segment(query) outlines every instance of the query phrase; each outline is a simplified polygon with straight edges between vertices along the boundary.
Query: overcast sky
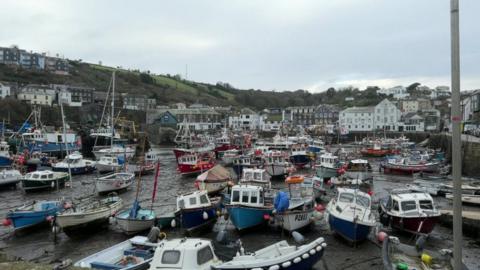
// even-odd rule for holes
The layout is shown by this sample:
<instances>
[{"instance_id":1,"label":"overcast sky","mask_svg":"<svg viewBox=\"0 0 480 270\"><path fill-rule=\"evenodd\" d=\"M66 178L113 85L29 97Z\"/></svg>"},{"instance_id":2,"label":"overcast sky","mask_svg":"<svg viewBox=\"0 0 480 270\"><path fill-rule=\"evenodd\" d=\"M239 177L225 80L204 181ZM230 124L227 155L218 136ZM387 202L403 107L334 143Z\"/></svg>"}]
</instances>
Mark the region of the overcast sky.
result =
<instances>
[{"instance_id":1,"label":"overcast sky","mask_svg":"<svg viewBox=\"0 0 480 270\"><path fill-rule=\"evenodd\" d=\"M382 88L419 81L429 86L450 85L450 33L449 0L340 0L284 1L276 0L156 1L112 1L82 0L76 1L2 0L0 6L0 46L18 45L24 49L63 55L68 58L128 68L146 70L156 73L184 74L188 64L188 79L214 83L218 81L228 82L237 87L280 91L285 90L307 89L313 91L323 91L330 87L378 85ZM480 0L462 0L460 4L462 89L480 88Z\"/></svg>"}]
</instances>

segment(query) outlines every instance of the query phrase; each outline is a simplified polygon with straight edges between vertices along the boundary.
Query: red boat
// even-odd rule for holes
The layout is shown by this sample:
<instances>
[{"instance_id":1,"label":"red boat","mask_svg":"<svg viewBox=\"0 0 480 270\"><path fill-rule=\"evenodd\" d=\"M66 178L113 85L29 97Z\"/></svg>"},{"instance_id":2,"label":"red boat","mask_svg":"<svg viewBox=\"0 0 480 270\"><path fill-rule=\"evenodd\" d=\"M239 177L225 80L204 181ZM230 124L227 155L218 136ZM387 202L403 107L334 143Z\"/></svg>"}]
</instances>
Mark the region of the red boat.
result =
<instances>
[{"instance_id":1,"label":"red boat","mask_svg":"<svg viewBox=\"0 0 480 270\"><path fill-rule=\"evenodd\" d=\"M380 212L380 221L385 226L389 226L396 229L416 234L427 234L431 233L439 219L440 213L435 206L432 197L427 193L415 193L405 190L393 190L389 196L381 200L379 212Z\"/></svg>"},{"instance_id":2,"label":"red boat","mask_svg":"<svg viewBox=\"0 0 480 270\"><path fill-rule=\"evenodd\" d=\"M207 144L207 145L200 147L188 148L184 148L178 147L180 148L174 148L173 151L178 163L179 158L184 155L189 154L193 154L198 153L203 154L208 153L214 150L214 145L212 144Z\"/></svg>"},{"instance_id":3,"label":"red boat","mask_svg":"<svg viewBox=\"0 0 480 270\"><path fill-rule=\"evenodd\" d=\"M433 173L437 172L439 168L439 163L437 162L422 161L415 163L410 162L408 159L402 159L396 160L392 159L383 164L382 166L384 173L411 174L422 172Z\"/></svg>"},{"instance_id":4,"label":"red boat","mask_svg":"<svg viewBox=\"0 0 480 270\"><path fill-rule=\"evenodd\" d=\"M372 147L364 148L360 150L360 151L363 156L374 157L383 157L389 155L395 155L400 153L400 149L395 148L390 146L387 147L378 145L379 144L376 144Z\"/></svg>"},{"instance_id":5,"label":"red boat","mask_svg":"<svg viewBox=\"0 0 480 270\"><path fill-rule=\"evenodd\" d=\"M192 175L199 174L208 170L215 166L215 160L211 154L202 154L197 153L193 154L185 154L178 158L177 168L181 175Z\"/></svg>"}]
</instances>

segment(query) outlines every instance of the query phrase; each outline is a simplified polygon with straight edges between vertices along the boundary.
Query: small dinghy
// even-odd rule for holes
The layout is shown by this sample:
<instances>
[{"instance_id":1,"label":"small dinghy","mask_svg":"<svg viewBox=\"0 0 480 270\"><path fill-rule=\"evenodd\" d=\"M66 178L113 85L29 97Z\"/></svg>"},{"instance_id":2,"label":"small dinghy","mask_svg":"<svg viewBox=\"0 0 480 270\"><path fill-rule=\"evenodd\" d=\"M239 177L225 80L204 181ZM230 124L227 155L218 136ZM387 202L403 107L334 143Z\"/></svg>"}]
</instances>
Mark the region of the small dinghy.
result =
<instances>
[{"instance_id":1,"label":"small dinghy","mask_svg":"<svg viewBox=\"0 0 480 270\"><path fill-rule=\"evenodd\" d=\"M327 206L328 220L331 230L337 233L344 238L351 242L356 242L366 240L371 230L376 224L375 216L371 212L371 196L368 194L357 189L342 188L338 188L338 193L336 197L330 201Z\"/></svg>"},{"instance_id":2,"label":"small dinghy","mask_svg":"<svg viewBox=\"0 0 480 270\"><path fill-rule=\"evenodd\" d=\"M440 270L453 270L453 252L447 249L443 249L439 251L434 251L424 250L421 246L420 241L414 246L402 244L397 237L386 237L383 243L382 250L382 257L384 269L389 270L407 270L411 269ZM464 264L461 270L469 270ZM422 237L418 239L422 239Z\"/></svg>"},{"instance_id":3,"label":"small dinghy","mask_svg":"<svg viewBox=\"0 0 480 270\"><path fill-rule=\"evenodd\" d=\"M16 184L21 181L22 176L20 172L18 170L12 169L5 169L0 172L0 188L7 187L16 187Z\"/></svg>"},{"instance_id":4,"label":"small dinghy","mask_svg":"<svg viewBox=\"0 0 480 270\"><path fill-rule=\"evenodd\" d=\"M109 218L117 213L122 206L122 199L116 196L110 196L100 200L92 199L76 204L74 203L72 207L58 214L55 219L55 223L69 236L75 236L75 233L82 230L88 230L92 229L95 231L99 229L99 225L108 224Z\"/></svg>"},{"instance_id":5,"label":"small dinghy","mask_svg":"<svg viewBox=\"0 0 480 270\"><path fill-rule=\"evenodd\" d=\"M121 190L126 189L133 183L135 175L133 173L123 172L115 173L105 176L97 178L95 185L96 185L96 189L99 194L112 192Z\"/></svg>"},{"instance_id":6,"label":"small dinghy","mask_svg":"<svg viewBox=\"0 0 480 270\"><path fill-rule=\"evenodd\" d=\"M120 170L124 167L125 163L125 161L124 157L110 156L106 155L108 156L103 156L97 161L96 166L97 170L99 173L103 173L114 172Z\"/></svg>"},{"instance_id":7,"label":"small dinghy","mask_svg":"<svg viewBox=\"0 0 480 270\"><path fill-rule=\"evenodd\" d=\"M29 227L43 223L47 221L47 217L56 215L58 213L63 209L63 204L59 201L41 201L35 202L25 205L9 212L4 220L3 224L8 226L11 225L13 226L15 230L21 229Z\"/></svg>"},{"instance_id":8,"label":"small dinghy","mask_svg":"<svg viewBox=\"0 0 480 270\"><path fill-rule=\"evenodd\" d=\"M129 209L119 212L115 217L118 225L123 232L128 235L148 230L154 225L156 216L154 211L150 209L146 209L142 208L137 200L135 200L131 209Z\"/></svg>"},{"instance_id":9,"label":"small dinghy","mask_svg":"<svg viewBox=\"0 0 480 270\"><path fill-rule=\"evenodd\" d=\"M151 243L148 238L143 236L136 236L132 238L96 253L80 260L75 263L74 266L83 268L87 268L107 270L128 270L147 269L153 258L153 255L159 243Z\"/></svg>"}]
</instances>

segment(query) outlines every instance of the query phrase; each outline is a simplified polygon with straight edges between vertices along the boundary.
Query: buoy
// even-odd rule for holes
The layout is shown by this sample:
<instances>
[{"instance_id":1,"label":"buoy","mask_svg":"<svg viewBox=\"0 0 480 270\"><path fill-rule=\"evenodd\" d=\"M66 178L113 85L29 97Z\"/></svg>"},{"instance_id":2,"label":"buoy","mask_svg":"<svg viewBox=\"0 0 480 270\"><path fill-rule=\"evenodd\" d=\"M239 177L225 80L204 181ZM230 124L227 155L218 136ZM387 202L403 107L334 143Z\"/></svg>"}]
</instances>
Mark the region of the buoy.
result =
<instances>
[{"instance_id":1,"label":"buoy","mask_svg":"<svg viewBox=\"0 0 480 270\"><path fill-rule=\"evenodd\" d=\"M386 233L382 231L380 231L379 233L378 231L377 237L377 241L382 243L386 238L387 237L388 237L387 233Z\"/></svg>"},{"instance_id":2,"label":"buoy","mask_svg":"<svg viewBox=\"0 0 480 270\"><path fill-rule=\"evenodd\" d=\"M270 215L266 214L263 215L264 220L268 220L266 221L270 220Z\"/></svg>"},{"instance_id":3,"label":"buoy","mask_svg":"<svg viewBox=\"0 0 480 270\"><path fill-rule=\"evenodd\" d=\"M425 253L422 253L421 258L422 262L424 263L428 266L430 266L432 263L432 257L429 255Z\"/></svg>"},{"instance_id":4,"label":"buoy","mask_svg":"<svg viewBox=\"0 0 480 270\"><path fill-rule=\"evenodd\" d=\"M325 207L321 204L319 204L315 207L318 212L322 212L325 211Z\"/></svg>"},{"instance_id":5,"label":"buoy","mask_svg":"<svg viewBox=\"0 0 480 270\"><path fill-rule=\"evenodd\" d=\"M298 263L302 260L301 259L300 257L296 257L293 261L293 263Z\"/></svg>"},{"instance_id":6,"label":"buoy","mask_svg":"<svg viewBox=\"0 0 480 270\"><path fill-rule=\"evenodd\" d=\"M54 188L55 186L55 184L52 180L51 184L51 188Z\"/></svg>"},{"instance_id":7,"label":"buoy","mask_svg":"<svg viewBox=\"0 0 480 270\"><path fill-rule=\"evenodd\" d=\"M373 196L374 192L371 190L370 190L366 193L369 194L371 196Z\"/></svg>"},{"instance_id":8,"label":"buoy","mask_svg":"<svg viewBox=\"0 0 480 270\"><path fill-rule=\"evenodd\" d=\"M205 210L203 213L203 219L205 220L209 219L207 218L209 217L207 212Z\"/></svg>"},{"instance_id":9,"label":"buoy","mask_svg":"<svg viewBox=\"0 0 480 270\"><path fill-rule=\"evenodd\" d=\"M226 239L226 231L224 230L220 230L222 231L219 231L216 237L216 241L220 243L224 243Z\"/></svg>"},{"instance_id":10,"label":"buoy","mask_svg":"<svg viewBox=\"0 0 480 270\"><path fill-rule=\"evenodd\" d=\"M2 225L6 227L9 226L13 225L12 224L12 223L11 219L5 219L2 221Z\"/></svg>"},{"instance_id":11,"label":"buoy","mask_svg":"<svg viewBox=\"0 0 480 270\"><path fill-rule=\"evenodd\" d=\"M399 270L408 270L409 267L408 266L406 263L401 262L397 264L396 269Z\"/></svg>"},{"instance_id":12,"label":"buoy","mask_svg":"<svg viewBox=\"0 0 480 270\"><path fill-rule=\"evenodd\" d=\"M176 220L174 219L172 219L171 223L171 227L174 228L176 227Z\"/></svg>"}]
</instances>

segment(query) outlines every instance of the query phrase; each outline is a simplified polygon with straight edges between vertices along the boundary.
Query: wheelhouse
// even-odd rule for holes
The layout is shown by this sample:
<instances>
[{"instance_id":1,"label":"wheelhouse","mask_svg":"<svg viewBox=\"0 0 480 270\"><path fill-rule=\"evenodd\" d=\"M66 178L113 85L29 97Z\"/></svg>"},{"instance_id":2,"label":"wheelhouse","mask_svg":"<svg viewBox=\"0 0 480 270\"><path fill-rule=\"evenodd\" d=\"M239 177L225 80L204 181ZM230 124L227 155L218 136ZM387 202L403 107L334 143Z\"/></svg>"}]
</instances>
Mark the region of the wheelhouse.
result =
<instances>
[{"instance_id":1,"label":"wheelhouse","mask_svg":"<svg viewBox=\"0 0 480 270\"><path fill-rule=\"evenodd\" d=\"M196 191L192 193L181 195L177 197L177 209L192 209L206 207L210 206L211 204L207 191L203 190L201 191Z\"/></svg>"},{"instance_id":2,"label":"wheelhouse","mask_svg":"<svg viewBox=\"0 0 480 270\"><path fill-rule=\"evenodd\" d=\"M405 215L414 214L420 212L437 212L436 207L430 194L426 193L399 193L392 192L393 194L389 195L385 203L385 207L391 212L400 215Z\"/></svg>"},{"instance_id":3,"label":"wheelhouse","mask_svg":"<svg viewBox=\"0 0 480 270\"><path fill-rule=\"evenodd\" d=\"M264 192L263 188L259 186L247 185L237 185L232 187L231 196L231 200L230 205L238 205L255 206L259 207L264 206Z\"/></svg>"}]
</instances>

